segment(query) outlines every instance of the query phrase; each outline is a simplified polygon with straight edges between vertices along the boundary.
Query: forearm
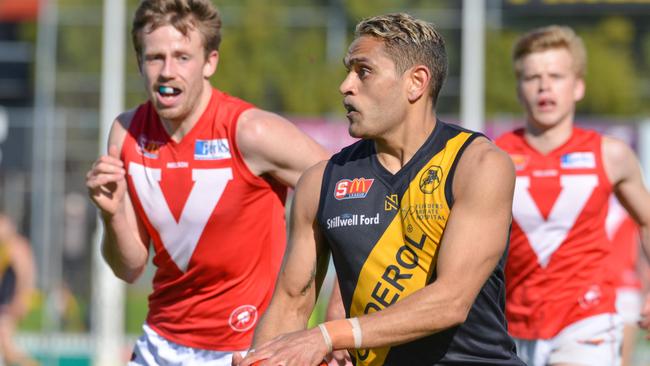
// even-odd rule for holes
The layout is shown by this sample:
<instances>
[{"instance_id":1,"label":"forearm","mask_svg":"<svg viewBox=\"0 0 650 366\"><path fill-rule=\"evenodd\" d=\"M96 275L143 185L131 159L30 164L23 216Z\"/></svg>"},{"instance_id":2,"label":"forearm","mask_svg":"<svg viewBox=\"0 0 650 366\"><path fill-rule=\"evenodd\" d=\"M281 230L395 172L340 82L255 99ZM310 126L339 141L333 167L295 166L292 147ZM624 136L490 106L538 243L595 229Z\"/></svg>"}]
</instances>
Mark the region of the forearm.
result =
<instances>
[{"instance_id":1,"label":"forearm","mask_svg":"<svg viewBox=\"0 0 650 366\"><path fill-rule=\"evenodd\" d=\"M648 263L650 263L650 228L648 224L643 224L639 225L639 233L643 251L645 255L645 258Z\"/></svg>"},{"instance_id":2,"label":"forearm","mask_svg":"<svg viewBox=\"0 0 650 366\"><path fill-rule=\"evenodd\" d=\"M471 302L455 291L448 291L434 283L404 298L391 306L380 311L358 317L362 342L362 348L371 348L395 345L413 341L444 330L460 324L464 321L471 306ZM352 325L338 321L325 324L331 334L334 349L355 349L355 338L352 332ZM332 329L331 324L336 328L343 329Z\"/></svg>"},{"instance_id":3,"label":"forearm","mask_svg":"<svg viewBox=\"0 0 650 366\"><path fill-rule=\"evenodd\" d=\"M279 283L269 307L261 319L259 324L256 329L253 341L253 347L263 344L276 337L282 334L305 329L315 302L315 294L311 291L303 291L293 295L286 291Z\"/></svg>"},{"instance_id":4,"label":"forearm","mask_svg":"<svg viewBox=\"0 0 650 366\"><path fill-rule=\"evenodd\" d=\"M104 234L102 246L102 254L106 262L117 277L129 283L134 282L142 273L146 265L148 255L146 246L139 237L134 234L124 214L116 214L114 215L102 215L104 226Z\"/></svg>"}]
</instances>

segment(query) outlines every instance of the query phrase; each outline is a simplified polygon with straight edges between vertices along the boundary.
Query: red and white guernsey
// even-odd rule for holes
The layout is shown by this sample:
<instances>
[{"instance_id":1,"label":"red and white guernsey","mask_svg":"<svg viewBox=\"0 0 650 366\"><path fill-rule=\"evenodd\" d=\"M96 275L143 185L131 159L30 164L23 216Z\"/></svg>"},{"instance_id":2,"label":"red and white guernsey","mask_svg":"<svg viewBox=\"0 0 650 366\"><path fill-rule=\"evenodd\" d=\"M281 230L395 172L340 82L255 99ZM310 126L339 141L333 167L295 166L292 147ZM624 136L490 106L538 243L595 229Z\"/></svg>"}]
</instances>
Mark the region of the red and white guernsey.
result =
<instances>
[{"instance_id":1,"label":"red and white guernsey","mask_svg":"<svg viewBox=\"0 0 650 366\"><path fill-rule=\"evenodd\" d=\"M210 350L241 350L249 347L256 322L269 303L284 251L286 237L284 211L286 188L254 175L246 166L236 144L236 122L241 113L253 106L213 88L210 103L193 129L178 144L170 139L151 103L142 104L135 113L120 153L127 169L129 195L152 240L155 251L153 261L157 268L153 282L153 292L149 297L147 324L163 337L181 345Z\"/></svg>"},{"instance_id":2,"label":"red and white guernsey","mask_svg":"<svg viewBox=\"0 0 650 366\"><path fill-rule=\"evenodd\" d=\"M511 334L515 337L525 339L550 339L565 327L581 319L598 314L614 312L615 295L610 271L608 270L611 245L605 230L605 220L612 187L603 167L601 148L602 136L592 131L574 128L571 137L565 144L546 154L541 154L525 141L523 129L502 136L495 143L510 154L516 169L516 182L514 196L511 241L506 267L506 313Z\"/></svg>"}]
</instances>

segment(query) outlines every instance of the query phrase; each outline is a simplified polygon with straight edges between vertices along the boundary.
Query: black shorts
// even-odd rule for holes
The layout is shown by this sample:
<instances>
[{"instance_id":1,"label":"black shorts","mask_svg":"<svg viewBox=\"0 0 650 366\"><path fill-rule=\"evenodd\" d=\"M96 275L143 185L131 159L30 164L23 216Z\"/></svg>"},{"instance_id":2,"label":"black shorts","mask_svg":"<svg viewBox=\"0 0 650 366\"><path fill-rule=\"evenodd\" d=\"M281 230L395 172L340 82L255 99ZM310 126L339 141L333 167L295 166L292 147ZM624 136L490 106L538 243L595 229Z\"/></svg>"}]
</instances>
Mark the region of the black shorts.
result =
<instances>
[{"instance_id":1,"label":"black shorts","mask_svg":"<svg viewBox=\"0 0 650 366\"><path fill-rule=\"evenodd\" d=\"M5 269L5 270L0 279L0 307L10 304L13 299L15 295L16 289L16 274L13 268L10 266Z\"/></svg>"}]
</instances>

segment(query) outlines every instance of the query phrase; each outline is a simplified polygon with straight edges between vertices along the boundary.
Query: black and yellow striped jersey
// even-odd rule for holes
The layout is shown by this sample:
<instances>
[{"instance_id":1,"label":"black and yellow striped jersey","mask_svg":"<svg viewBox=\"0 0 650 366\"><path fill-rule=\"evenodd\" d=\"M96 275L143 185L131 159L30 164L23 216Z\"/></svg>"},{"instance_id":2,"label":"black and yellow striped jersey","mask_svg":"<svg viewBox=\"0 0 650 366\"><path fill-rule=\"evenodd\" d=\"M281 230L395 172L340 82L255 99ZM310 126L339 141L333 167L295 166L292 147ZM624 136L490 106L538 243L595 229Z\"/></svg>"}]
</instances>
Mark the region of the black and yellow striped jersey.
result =
<instances>
[{"instance_id":1,"label":"black and yellow striped jersey","mask_svg":"<svg viewBox=\"0 0 650 366\"><path fill-rule=\"evenodd\" d=\"M452 185L455 167L465 147L475 138L481 135L438 120L433 132L408 163L397 173L391 174L378 162L373 142L369 140L358 141L332 157L325 168L317 219L323 235L331 249L347 314L352 317L379 311L435 281L437 255L453 202ZM507 333L504 312L504 281L502 259L480 292L464 324L406 344L390 347L357 350L352 353L356 365L524 365L515 355L514 344Z\"/></svg>"}]
</instances>

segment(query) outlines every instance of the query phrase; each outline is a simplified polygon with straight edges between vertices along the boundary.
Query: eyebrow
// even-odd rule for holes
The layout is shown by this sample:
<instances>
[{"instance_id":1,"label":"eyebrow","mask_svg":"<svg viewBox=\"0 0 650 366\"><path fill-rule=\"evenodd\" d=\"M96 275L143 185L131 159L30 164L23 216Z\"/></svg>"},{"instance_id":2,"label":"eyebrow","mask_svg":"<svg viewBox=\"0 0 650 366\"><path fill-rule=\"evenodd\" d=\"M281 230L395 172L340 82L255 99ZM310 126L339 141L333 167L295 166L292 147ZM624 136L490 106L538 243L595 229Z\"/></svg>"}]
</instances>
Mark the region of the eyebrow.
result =
<instances>
[{"instance_id":1,"label":"eyebrow","mask_svg":"<svg viewBox=\"0 0 650 366\"><path fill-rule=\"evenodd\" d=\"M344 57L343 59L343 63L345 67L350 67L355 64L361 63L365 63L372 64L368 58L364 57L351 57L353 58Z\"/></svg>"}]
</instances>

